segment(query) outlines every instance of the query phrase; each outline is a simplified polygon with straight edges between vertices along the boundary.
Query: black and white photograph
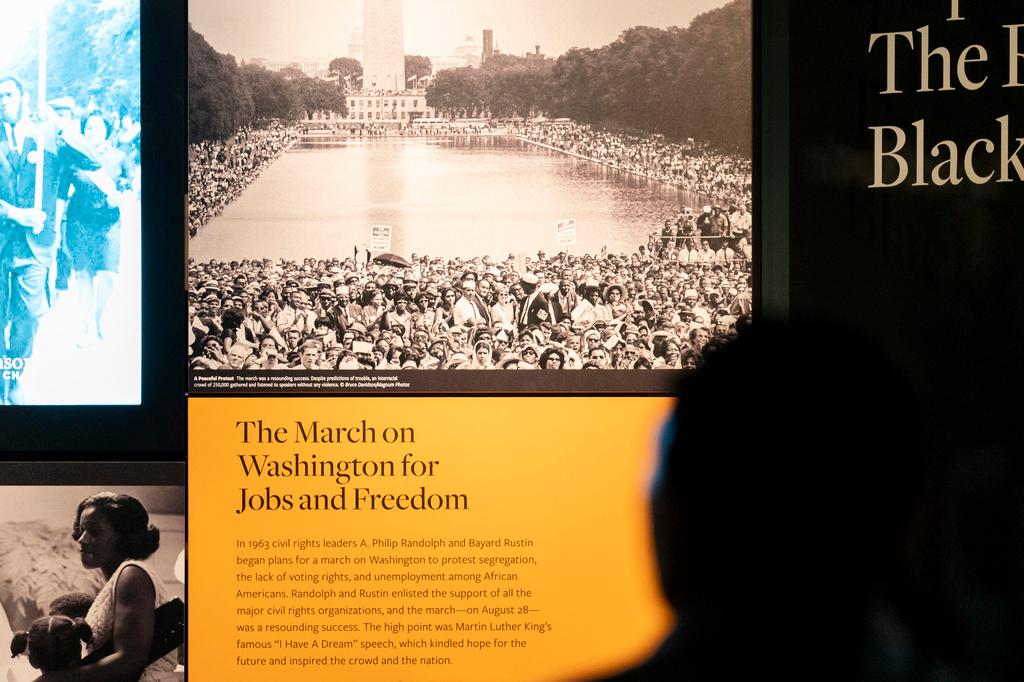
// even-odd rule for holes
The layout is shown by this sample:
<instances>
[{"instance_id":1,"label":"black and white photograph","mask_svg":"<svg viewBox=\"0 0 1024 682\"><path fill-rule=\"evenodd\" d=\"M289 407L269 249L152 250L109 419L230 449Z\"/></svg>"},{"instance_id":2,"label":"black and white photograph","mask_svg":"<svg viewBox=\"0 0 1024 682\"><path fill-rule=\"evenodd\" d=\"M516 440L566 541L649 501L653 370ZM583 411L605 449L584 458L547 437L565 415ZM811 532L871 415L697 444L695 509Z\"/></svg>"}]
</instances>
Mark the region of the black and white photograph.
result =
<instances>
[{"instance_id":1,"label":"black and white photograph","mask_svg":"<svg viewBox=\"0 0 1024 682\"><path fill-rule=\"evenodd\" d=\"M189 3L189 117L188 268L190 393L662 393L750 322L753 304L752 127L752 21L750 0L520 3L468 0L421 4L396 0L257 0L247 4L245 22L228 0L194 0ZM568 370L538 374L423 371L424 370Z\"/></svg>"},{"instance_id":2,"label":"black and white photograph","mask_svg":"<svg viewBox=\"0 0 1024 682\"><path fill-rule=\"evenodd\" d=\"M141 231L140 0L41 0L37 2L5 3L0 45L0 351L0 405L139 405L141 392L140 273Z\"/></svg>"},{"instance_id":3,"label":"black and white photograph","mask_svg":"<svg viewBox=\"0 0 1024 682\"><path fill-rule=\"evenodd\" d=\"M145 682L184 680L184 668L178 654L184 642L185 538L185 490L183 486L0 485L0 646L5 654L0 656L0 681L9 682L135 679Z\"/></svg>"}]
</instances>

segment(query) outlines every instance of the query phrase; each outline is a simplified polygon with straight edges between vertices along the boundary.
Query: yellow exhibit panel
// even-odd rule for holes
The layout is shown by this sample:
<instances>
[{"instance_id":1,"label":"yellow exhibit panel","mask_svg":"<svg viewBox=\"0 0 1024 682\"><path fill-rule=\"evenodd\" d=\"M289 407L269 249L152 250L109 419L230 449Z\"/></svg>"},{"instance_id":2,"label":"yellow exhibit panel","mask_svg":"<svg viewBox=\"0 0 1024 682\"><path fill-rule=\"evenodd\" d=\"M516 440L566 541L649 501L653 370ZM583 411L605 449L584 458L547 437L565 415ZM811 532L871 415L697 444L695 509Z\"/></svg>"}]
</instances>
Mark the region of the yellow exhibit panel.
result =
<instances>
[{"instance_id":1,"label":"yellow exhibit panel","mask_svg":"<svg viewBox=\"0 0 1024 682\"><path fill-rule=\"evenodd\" d=\"M669 629L670 615L660 596L650 544L645 494L652 467L657 429L669 406L669 400L640 398L373 398L207 399L189 400L189 668L196 679L300 680L566 680L620 667L646 654Z\"/></svg>"}]
</instances>

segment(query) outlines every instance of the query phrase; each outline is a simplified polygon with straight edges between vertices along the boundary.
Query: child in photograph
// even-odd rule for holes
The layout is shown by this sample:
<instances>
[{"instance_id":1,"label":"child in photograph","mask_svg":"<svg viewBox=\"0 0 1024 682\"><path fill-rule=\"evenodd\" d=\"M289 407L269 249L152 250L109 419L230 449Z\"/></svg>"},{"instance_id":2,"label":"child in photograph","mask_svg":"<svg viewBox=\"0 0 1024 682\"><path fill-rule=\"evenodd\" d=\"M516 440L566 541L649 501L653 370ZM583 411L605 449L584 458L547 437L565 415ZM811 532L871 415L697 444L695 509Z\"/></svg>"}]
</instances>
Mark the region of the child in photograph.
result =
<instances>
[{"instance_id":1,"label":"child in photograph","mask_svg":"<svg viewBox=\"0 0 1024 682\"><path fill-rule=\"evenodd\" d=\"M82 644L92 641L92 631L84 619L58 615L42 617L33 622L29 630L15 633L11 641L11 652L14 657L28 652L29 662L32 667L45 672L52 672L72 669L78 666L81 660Z\"/></svg>"}]
</instances>

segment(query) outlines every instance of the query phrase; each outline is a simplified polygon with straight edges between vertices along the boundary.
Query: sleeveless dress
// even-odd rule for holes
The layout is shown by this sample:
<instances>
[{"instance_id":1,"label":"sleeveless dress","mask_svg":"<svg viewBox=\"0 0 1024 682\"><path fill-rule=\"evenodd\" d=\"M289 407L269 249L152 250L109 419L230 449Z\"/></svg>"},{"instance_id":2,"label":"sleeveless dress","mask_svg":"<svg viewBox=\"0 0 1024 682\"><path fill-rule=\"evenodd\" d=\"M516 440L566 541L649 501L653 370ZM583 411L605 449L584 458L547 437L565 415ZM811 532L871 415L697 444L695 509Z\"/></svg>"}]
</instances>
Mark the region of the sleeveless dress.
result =
<instances>
[{"instance_id":1,"label":"sleeveless dress","mask_svg":"<svg viewBox=\"0 0 1024 682\"><path fill-rule=\"evenodd\" d=\"M93 631L93 640L89 647L90 651L100 648L112 639L114 628L115 597L114 592L120 574L127 566L136 566L145 571L154 585L155 595L154 609L170 600L162 583L155 575L150 567L143 562L132 560L128 560L123 562L99 592L86 616L86 621ZM174 679L173 675L177 662L177 652L173 651L146 667L138 682L157 682Z\"/></svg>"}]
</instances>

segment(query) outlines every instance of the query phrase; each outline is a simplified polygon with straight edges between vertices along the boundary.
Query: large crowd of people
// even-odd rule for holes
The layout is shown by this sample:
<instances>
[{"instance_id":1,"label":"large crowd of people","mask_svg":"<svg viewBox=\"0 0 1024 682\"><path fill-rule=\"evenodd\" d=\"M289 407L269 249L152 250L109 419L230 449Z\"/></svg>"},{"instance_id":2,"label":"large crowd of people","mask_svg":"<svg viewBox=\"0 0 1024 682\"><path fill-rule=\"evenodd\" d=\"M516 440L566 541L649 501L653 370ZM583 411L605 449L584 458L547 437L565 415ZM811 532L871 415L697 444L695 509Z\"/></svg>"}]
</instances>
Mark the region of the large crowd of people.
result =
<instances>
[{"instance_id":1,"label":"large crowd of people","mask_svg":"<svg viewBox=\"0 0 1024 682\"><path fill-rule=\"evenodd\" d=\"M377 138L398 137L396 138L474 135L489 135L508 134L504 128L484 123L440 122L433 120L424 123L422 119L411 124L403 124L395 126L344 121L321 123L314 125L308 123L299 125L298 130L311 136L311 141L315 142L318 135L345 136L356 138Z\"/></svg>"},{"instance_id":2,"label":"large crowd of people","mask_svg":"<svg viewBox=\"0 0 1024 682\"><path fill-rule=\"evenodd\" d=\"M751 310L751 270L746 236L721 236L718 245L685 234L692 214L685 210L631 253L580 255L538 253L534 256L443 258L413 254L410 265L374 261L366 254L345 258L190 262L190 355L192 369L323 370L480 369L682 369L698 366L704 357L749 323Z\"/></svg>"},{"instance_id":3,"label":"large crowd of people","mask_svg":"<svg viewBox=\"0 0 1024 682\"><path fill-rule=\"evenodd\" d=\"M595 129L588 125L575 123L535 123L516 126L513 130L526 139L691 191L703 194L718 202L749 205L751 201L751 158L721 152L694 142L683 145L667 141L660 135L639 135L618 131L610 131Z\"/></svg>"},{"instance_id":4,"label":"large crowd of people","mask_svg":"<svg viewBox=\"0 0 1024 682\"><path fill-rule=\"evenodd\" d=\"M190 262L190 353L192 369L325 370L475 369L690 369L749 323L752 304L751 271L750 161L690 144L671 144L659 137L597 131L581 124L514 124L508 131L527 139L712 197L700 211L685 207L652 233L631 253L509 255L504 260L487 256L462 259L411 254L411 262L375 261L368 252L340 258ZM275 128L265 131L244 131L231 144L195 146L192 153L190 224L192 231L218 212L302 133L299 129ZM362 134L380 134L376 129L361 129Z\"/></svg>"},{"instance_id":5,"label":"large crowd of people","mask_svg":"<svg viewBox=\"0 0 1024 682\"><path fill-rule=\"evenodd\" d=\"M188 191L189 195L188 212L189 235L194 237L200 228L217 215L230 203L298 138L297 128L277 125L272 125L263 129L241 128L230 140L223 142L206 141L190 145L189 154Z\"/></svg>"}]
</instances>

